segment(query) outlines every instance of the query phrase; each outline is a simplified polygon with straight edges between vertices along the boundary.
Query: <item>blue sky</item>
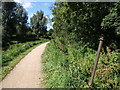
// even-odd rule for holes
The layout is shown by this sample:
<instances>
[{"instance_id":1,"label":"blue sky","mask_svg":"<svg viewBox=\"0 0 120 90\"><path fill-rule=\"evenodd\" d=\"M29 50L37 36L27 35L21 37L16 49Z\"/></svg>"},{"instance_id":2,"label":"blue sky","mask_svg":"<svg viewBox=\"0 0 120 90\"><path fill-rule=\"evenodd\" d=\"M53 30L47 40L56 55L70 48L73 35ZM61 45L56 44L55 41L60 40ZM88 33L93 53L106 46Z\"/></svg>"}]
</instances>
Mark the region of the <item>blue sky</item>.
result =
<instances>
[{"instance_id":1,"label":"blue sky","mask_svg":"<svg viewBox=\"0 0 120 90\"><path fill-rule=\"evenodd\" d=\"M50 9L50 7L55 3L53 2L32 2L29 0L28 1L22 0L14 0L17 2L21 3L26 10L27 10L28 14L28 22L30 22L30 17L32 17L32 15L38 11L42 10L44 12L44 16L48 16L47 15L51 18L50 19L53 17L52 12ZM52 28L52 24L54 23L51 24L49 23L47 24L48 30L51 28Z\"/></svg>"},{"instance_id":2,"label":"blue sky","mask_svg":"<svg viewBox=\"0 0 120 90\"><path fill-rule=\"evenodd\" d=\"M32 2L31 5L32 3L32 7L31 8L27 8L29 18L35 13L38 11L42 10L43 11L45 16L48 15L50 15L48 16L52 18L53 16L52 15L52 11L50 9L51 5L52 7L53 2Z\"/></svg>"}]
</instances>

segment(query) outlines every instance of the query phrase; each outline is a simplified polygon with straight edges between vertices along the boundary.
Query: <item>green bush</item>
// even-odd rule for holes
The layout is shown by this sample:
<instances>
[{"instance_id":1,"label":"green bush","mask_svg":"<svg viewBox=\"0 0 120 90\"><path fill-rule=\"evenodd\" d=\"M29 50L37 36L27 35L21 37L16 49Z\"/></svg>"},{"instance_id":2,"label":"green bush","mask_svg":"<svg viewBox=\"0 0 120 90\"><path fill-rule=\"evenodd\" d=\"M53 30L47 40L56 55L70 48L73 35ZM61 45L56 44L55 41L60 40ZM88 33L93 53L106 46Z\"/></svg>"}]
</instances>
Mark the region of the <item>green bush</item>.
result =
<instances>
[{"instance_id":1,"label":"green bush","mask_svg":"<svg viewBox=\"0 0 120 90\"><path fill-rule=\"evenodd\" d=\"M81 46L74 48L72 46L68 45L67 50L69 52L65 53L63 52L55 46L55 43L51 42L47 47L43 56L43 69L45 76L43 81L49 89L50 88L88 88L89 86L88 84L90 80L92 70L96 56L96 51L85 46ZM102 51L97 68L94 80L93 87L96 88L118 88L120 85L120 81L119 77L120 73L120 69L119 65L120 61L118 56L120 56L120 52L119 54L118 51L112 51L112 53L108 47L107 55L102 49Z\"/></svg>"}]
</instances>

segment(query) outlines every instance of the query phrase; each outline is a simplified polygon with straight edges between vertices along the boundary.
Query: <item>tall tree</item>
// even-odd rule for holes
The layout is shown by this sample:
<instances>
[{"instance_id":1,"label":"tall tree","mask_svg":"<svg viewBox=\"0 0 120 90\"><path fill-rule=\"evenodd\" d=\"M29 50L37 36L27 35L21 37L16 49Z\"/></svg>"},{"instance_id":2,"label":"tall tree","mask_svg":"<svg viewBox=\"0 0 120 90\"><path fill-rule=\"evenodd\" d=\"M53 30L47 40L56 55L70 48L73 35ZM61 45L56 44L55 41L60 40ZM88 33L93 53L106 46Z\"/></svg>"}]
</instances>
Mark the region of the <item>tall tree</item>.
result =
<instances>
[{"instance_id":1,"label":"tall tree","mask_svg":"<svg viewBox=\"0 0 120 90\"><path fill-rule=\"evenodd\" d=\"M3 45L8 42L9 42L10 37L14 29L13 30L14 26L13 28L14 24L13 26L15 14L14 9L16 7L16 3L14 2L2 2L2 28L3 26L2 31Z\"/></svg>"},{"instance_id":2,"label":"tall tree","mask_svg":"<svg viewBox=\"0 0 120 90\"><path fill-rule=\"evenodd\" d=\"M21 4L14 2L2 2L2 21L3 31L2 29L3 33L3 46L8 43L9 45L9 42L15 38L19 39L25 37L25 36L27 32L27 20L28 18L26 10L25 10Z\"/></svg>"},{"instance_id":3,"label":"tall tree","mask_svg":"<svg viewBox=\"0 0 120 90\"><path fill-rule=\"evenodd\" d=\"M43 11L37 11L37 13L32 16L30 20L32 20L30 22L32 23L30 23L33 30L33 34L34 33L36 37L44 37L46 35L47 31L47 24L46 26L47 22L47 19L44 15Z\"/></svg>"},{"instance_id":4,"label":"tall tree","mask_svg":"<svg viewBox=\"0 0 120 90\"><path fill-rule=\"evenodd\" d=\"M15 16L16 23L15 24L16 30L15 34L19 37L21 36L22 37L26 34L27 30L26 27L27 25L28 15L26 11L20 3L17 3L17 7L16 5L15 11L16 17Z\"/></svg>"},{"instance_id":5,"label":"tall tree","mask_svg":"<svg viewBox=\"0 0 120 90\"><path fill-rule=\"evenodd\" d=\"M102 22L101 25L101 26L104 31L102 32L107 36L105 36L107 40L107 44L113 49L120 48L120 43L119 45L120 39L120 2L116 3L114 3L114 7L113 7L110 9L110 13L104 17Z\"/></svg>"},{"instance_id":6,"label":"tall tree","mask_svg":"<svg viewBox=\"0 0 120 90\"><path fill-rule=\"evenodd\" d=\"M55 5L52 10L53 12L54 17L53 19L54 23L53 28L54 26L54 35L53 33L54 38L58 38L57 43L59 40L59 45L60 43L62 44L58 46L62 49L64 50L66 49L62 47L65 46L74 42L81 44L88 44L88 46L92 48L97 49L98 43L98 38L102 36L104 36L105 40L104 45L104 49L107 45L108 46L110 47L112 43L117 42L119 41L115 41L119 39L117 35L117 39L111 37L116 37L116 31L118 32L119 27L119 20L120 20L118 16L119 16L119 3L115 3L107 2L100 3L96 2L97 3L79 2L73 2L75 3L67 2L62 2L60 3L55 3ZM115 8L117 14L116 15L117 18L116 18L114 22L118 24L116 28L116 30L113 28L103 28L104 25L102 22L104 21L106 24L105 20L108 21L104 18L106 18L109 16L110 16L112 8ZM112 15L116 13L112 12L111 18L113 17ZM116 43L117 46L118 48L118 44L117 45ZM101 26L102 24L103 26ZM58 33L59 31L59 35Z\"/></svg>"}]
</instances>

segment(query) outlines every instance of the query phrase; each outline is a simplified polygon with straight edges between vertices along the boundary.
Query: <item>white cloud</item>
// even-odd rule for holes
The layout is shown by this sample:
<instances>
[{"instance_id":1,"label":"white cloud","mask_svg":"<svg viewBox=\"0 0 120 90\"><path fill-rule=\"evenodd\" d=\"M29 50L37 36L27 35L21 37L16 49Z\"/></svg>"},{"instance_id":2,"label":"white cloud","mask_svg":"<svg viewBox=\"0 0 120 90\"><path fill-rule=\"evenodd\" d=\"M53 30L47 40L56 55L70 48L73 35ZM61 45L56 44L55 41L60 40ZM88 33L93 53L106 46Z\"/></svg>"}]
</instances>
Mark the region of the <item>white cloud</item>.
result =
<instances>
[{"instance_id":1,"label":"white cloud","mask_svg":"<svg viewBox=\"0 0 120 90\"><path fill-rule=\"evenodd\" d=\"M24 1L22 0L14 0L15 2L22 3Z\"/></svg>"},{"instance_id":2,"label":"white cloud","mask_svg":"<svg viewBox=\"0 0 120 90\"><path fill-rule=\"evenodd\" d=\"M26 10L28 8L32 8L32 3L28 2L27 3L23 3L23 6Z\"/></svg>"},{"instance_id":3,"label":"white cloud","mask_svg":"<svg viewBox=\"0 0 120 90\"><path fill-rule=\"evenodd\" d=\"M22 4L25 9L30 8L32 8L33 7L31 2L33 1L31 0L26 0L28 1L24 0L14 0L14 1Z\"/></svg>"},{"instance_id":4,"label":"white cloud","mask_svg":"<svg viewBox=\"0 0 120 90\"><path fill-rule=\"evenodd\" d=\"M55 2L55 0L15 0L13 1L20 2Z\"/></svg>"},{"instance_id":5,"label":"white cloud","mask_svg":"<svg viewBox=\"0 0 120 90\"><path fill-rule=\"evenodd\" d=\"M47 2L54 2L56 0L14 0L14 1L22 4L25 9L30 8L34 7L33 6L32 2L45 2L42 4L46 6L50 4Z\"/></svg>"}]
</instances>

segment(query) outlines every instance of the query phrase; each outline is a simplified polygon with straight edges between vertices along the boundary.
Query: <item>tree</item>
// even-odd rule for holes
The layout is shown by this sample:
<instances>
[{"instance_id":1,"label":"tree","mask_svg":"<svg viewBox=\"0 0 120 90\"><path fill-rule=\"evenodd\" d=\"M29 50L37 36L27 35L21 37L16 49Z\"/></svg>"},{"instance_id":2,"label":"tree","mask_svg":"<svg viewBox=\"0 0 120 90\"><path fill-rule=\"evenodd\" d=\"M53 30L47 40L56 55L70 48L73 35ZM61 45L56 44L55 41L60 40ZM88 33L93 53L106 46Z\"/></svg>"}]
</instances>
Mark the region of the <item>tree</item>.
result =
<instances>
[{"instance_id":1,"label":"tree","mask_svg":"<svg viewBox=\"0 0 120 90\"><path fill-rule=\"evenodd\" d=\"M13 26L15 14L14 9L16 7L16 3L14 2L3 2L1 3L2 7L2 28L3 26L2 31L2 36L3 42L3 46L10 41L11 35L14 29L13 30L14 26L13 28L14 24Z\"/></svg>"},{"instance_id":2,"label":"tree","mask_svg":"<svg viewBox=\"0 0 120 90\"><path fill-rule=\"evenodd\" d=\"M69 2L60 2L53 5L55 5L52 10L53 12L54 17L53 19L54 23L53 28L54 26L54 30L53 37L56 39L58 39L56 43L56 44L59 43L59 45L58 47L62 49L65 52L66 45L71 44L72 44L76 43L80 45L84 45L87 44L87 46L92 48L97 49L98 45L98 41L99 37L103 36L105 40L104 43L104 48L105 50L106 46L110 47L113 42L118 48L118 42L119 36L116 34L115 34L117 30L115 30L115 28L103 28L104 24L103 26L103 22L105 22L104 18L107 18L111 12L112 8L113 8L117 9L117 13L115 17L118 17L113 19L116 24L117 22L117 26L116 28L119 29L119 20L120 20L118 16L119 16L119 3L104 2L100 3L96 2L97 3L85 2L73 2L75 3ZM117 37L118 39L115 40L113 37ZM114 25L113 23L112 25ZM112 35L112 38L111 36Z\"/></svg>"},{"instance_id":3,"label":"tree","mask_svg":"<svg viewBox=\"0 0 120 90\"><path fill-rule=\"evenodd\" d=\"M54 17L53 20L54 23L53 28L53 35L54 39L52 43L53 48L55 48L64 55L67 57L63 60L66 62L64 62L66 66L62 65L61 68L66 68L66 71L70 69L70 75L67 77L70 78L72 77L72 80L66 80L66 87L81 87L86 88L88 84L86 82L90 81L89 80L90 73L86 74L86 70L91 71L91 69L85 66L91 66L93 61L92 60L96 57L94 56L97 50L99 41L98 42L99 37L103 36L104 37L104 41L103 46L105 51L107 52L102 51L102 55L99 69L97 73L101 75L95 77L96 82L95 80L93 87L100 87L102 86L103 88L107 87L111 87L111 88L120 86L119 85L119 83L118 79L113 79L115 82L108 82L108 80L112 80L112 78L117 77L120 75L119 70L116 70L111 68L112 71L113 69L113 73L111 73L107 74L106 79L101 79L106 75L102 75L109 70L105 67L109 67L110 64L110 67L116 63L116 64L115 68L120 67L117 65L119 65L117 61L119 60L119 52L117 52L120 48L120 2L113 3L109 2L100 2L102 3L94 2L66 2L57 2L53 5L55 5L52 9ZM104 68L107 70L104 72L102 72ZM86 65L82 65L84 63L88 62L87 63ZM58 51L54 54L58 55ZM79 81L81 81L81 85L80 86ZM108 61L108 63L107 64L104 62ZM83 71L82 68L77 68L79 67L83 67ZM117 50L112 52L111 50ZM95 57L92 59L89 57ZM114 57L116 58L112 58L112 56ZM62 61L58 61L56 62L60 62ZM79 64L83 62L81 65ZM116 52L116 57L115 54L114 54ZM97 82L101 81L100 82L100 83ZM107 51L106 49L107 46ZM85 74L84 72L85 69ZM107 76L109 75L110 77ZM77 83L75 82L78 81Z\"/></svg>"},{"instance_id":4,"label":"tree","mask_svg":"<svg viewBox=\"0 0 120 90\"><path fill-rule=\"evenodd\" d=\"M49 29L47 32L47 38L50 39L52 38L53 30L54 29Z\"/></svg>"},{"instance_id":5,"label":"tree","mask_svg":"<svg viewBox=\"0 0 120 90\"><path fill-rule=\"evenodd\" d=\"M103 18L103 20L101 24L102 29L104 29L104 33L106 34L106 37L108 41L106 42L109 44L110 48L114 49L119 48L120 48L120 43L119 45L120 39L120 2L116 3L114 3L114 8L113 6L110 10L110 13L109 14L104 17L106 18Z\"/></svg>"},{"instance_id":6,"label":"tree","mask_svg":"<svg viewBox=\"0 0 120 90\"><path fill-rule=\"evenodd\" d=\"M32 16L34 17L31 17L30 22L32 23L30 23L34 33L36 37L45 37L45 36L47 32L47 28L46 23L47 25L47 19L44 15L43 11L37 11L37 13Z\"/></svg>"},{"instance_id":7,"label":"tree","mask_svg":"<svg viewBox=\"0 0 120 90\"><path fill-rule=\"evenodd\" d=\"M27 31L27 20L28 18L26 10L25 10L21 4L14 2L3 2L1 3L2 5L2 23L3 31L2 29L3 35L3 46L8 44L13 40L16 38L17 38L17 40L21 38L21 39L24 38L25 38Z\"/></svg>"},{"instance_id":8,"label":"tree","mask_svg":"<svg viewBox=\"0 0 120 90\"><path fill-rule=\"evenodd\" d=\"M15 9L15 13L16 17L15 16L16 23L15 24L16 30L15 35L19 38L25 37L26 33L28 32L27 29L27 25L28 15L26 11L21 4L17 3L17 5Z\"/></svg>"}]
</instances>

